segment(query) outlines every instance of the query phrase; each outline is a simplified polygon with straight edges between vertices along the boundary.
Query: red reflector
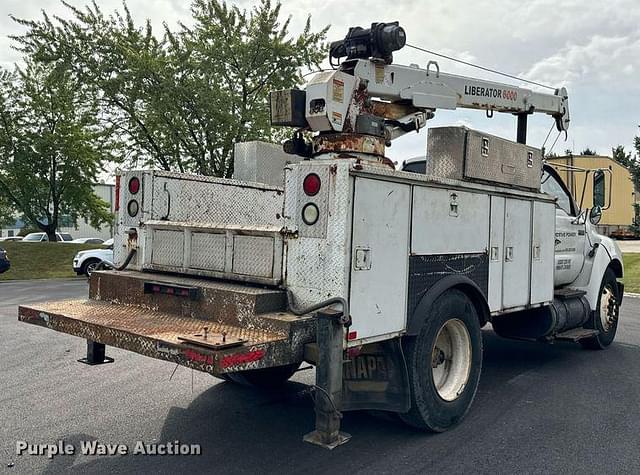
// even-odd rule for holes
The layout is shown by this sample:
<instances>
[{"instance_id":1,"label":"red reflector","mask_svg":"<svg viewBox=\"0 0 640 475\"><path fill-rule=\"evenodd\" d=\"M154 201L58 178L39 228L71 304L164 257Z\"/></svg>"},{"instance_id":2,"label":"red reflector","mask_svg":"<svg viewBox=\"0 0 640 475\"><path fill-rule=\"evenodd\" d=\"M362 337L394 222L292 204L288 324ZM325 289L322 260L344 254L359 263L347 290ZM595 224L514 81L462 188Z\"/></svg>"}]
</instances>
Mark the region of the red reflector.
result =
<instances>
[{"instance_id":1,"label":"red reflector","mask_svg":"<svg viewBox=\"0 0 640 475\"><path fill-rule=\"evenodd\" d=\"M265 356L266 352L261 349L244 353L234 354L228 355L222 358L221 362L221 366L224 368L245 364L261 360Z\"/></svg>"},{"instance_id":2,"label":"red reflector","mask_svg":"<svg viewBox=\"0 0 640 475\"><path fill-rule=\"evenodd\" d=\"M115 192L115 201L114 210L118 212L120 205L120 175L116 175Z\"/></svg>"},{"instance_id":3,"label":"red reflector","mask_svg":"<svg viewBox=\"0 0 640 475\"><path fill-rule=\"evenodd\" d=\"M357 332L355 331L348 333L347 338L349 340L355 340L357 337Z\"/></svg>"},{"instance_id":4,"label":"red reflector","mask_svg":"<svg viewBox=\"0 0 640 475\"><path fill-rule=\"evenodd\" d=\"M306 195L311 196L315 196L319 192L321 185L321 181L318 175L312 173L306 176L303 182L303 189Z\"/></svg>"},{"instance_id":5,"label":"red reflector","mask_svg":"<svg viewBox=\"0 0 640 475\"><path fill-rule=\"evenodd\" d=\"M137 194L140 188L140 180L136 177L134 177L130 179L128 186L129 192L132 194Z\"/></svg>"}]
</instances>

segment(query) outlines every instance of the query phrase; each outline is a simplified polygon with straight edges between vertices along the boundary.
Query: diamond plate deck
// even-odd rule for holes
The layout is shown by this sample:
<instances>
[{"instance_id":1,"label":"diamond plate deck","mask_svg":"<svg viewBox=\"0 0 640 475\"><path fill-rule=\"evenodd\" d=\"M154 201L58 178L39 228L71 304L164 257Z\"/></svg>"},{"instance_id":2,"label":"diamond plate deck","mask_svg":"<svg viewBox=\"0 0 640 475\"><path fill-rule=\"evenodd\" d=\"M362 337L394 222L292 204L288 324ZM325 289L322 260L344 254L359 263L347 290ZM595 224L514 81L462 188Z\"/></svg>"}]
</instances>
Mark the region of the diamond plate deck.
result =
<instances>
[{"instance_id":1,"label":"diamond plate deck","mask_svg":"<svg viewBox=\"0 0 640 475\"><path fill-rule=\"evenodd\" d=\"M289 323L290 331L275 331L237 326L193 318L182 317L141 307L90 300L68 300L19 307L19 320L159 359L170 361L199 370L215 374L282 365L302 361L303 346L313 338L313 326L295 324L302 321L292 315L284 313L265 314L261 318L278 320L282 323ZM225 333L228 337L247 341L241 345L216 351L188 344L178 338L191 335L202 331L206 325L210 335Z\"/></svg>"}]
</instances>

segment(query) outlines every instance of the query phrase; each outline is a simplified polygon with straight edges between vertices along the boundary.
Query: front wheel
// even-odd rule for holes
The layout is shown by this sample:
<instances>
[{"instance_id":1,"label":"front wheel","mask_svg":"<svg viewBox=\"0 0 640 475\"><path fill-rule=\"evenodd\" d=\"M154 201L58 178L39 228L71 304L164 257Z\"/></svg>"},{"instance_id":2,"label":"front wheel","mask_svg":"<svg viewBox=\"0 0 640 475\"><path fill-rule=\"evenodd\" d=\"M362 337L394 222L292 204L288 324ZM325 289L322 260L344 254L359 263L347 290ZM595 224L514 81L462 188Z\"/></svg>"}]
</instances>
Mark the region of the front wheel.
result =
<instances>
[{"instance_id":1,"label":"front wheel","mask_svg":"<svg viewBox=\"0 0 640 475\"><path fill-rule=\"evenodd\" d=\"M405 423L422 430L442 432L458 424L468 411L476 393L480 377L482 364L482 338L478 314L470 298L460 290L452 289L442 294L434 303L418 336L405 339L405 348L411 394L411 410L399 416Z\"/></svg>"},{"instance_id":2,"label":"front wheel","mask_svg":"<svg viewBox=\"0 0 640 475\"><path fill-rule=\"evenodd\" d=\"M593 313L589 327L593 328L599 331L599 335L585 339L580 340L581 345L586 349L601 350L607 348L614 340L617 330L620 306L620 294L616 277L614 272L609 267L605 272L602 281L596 309Z\"/></svg>"}]
</instances>

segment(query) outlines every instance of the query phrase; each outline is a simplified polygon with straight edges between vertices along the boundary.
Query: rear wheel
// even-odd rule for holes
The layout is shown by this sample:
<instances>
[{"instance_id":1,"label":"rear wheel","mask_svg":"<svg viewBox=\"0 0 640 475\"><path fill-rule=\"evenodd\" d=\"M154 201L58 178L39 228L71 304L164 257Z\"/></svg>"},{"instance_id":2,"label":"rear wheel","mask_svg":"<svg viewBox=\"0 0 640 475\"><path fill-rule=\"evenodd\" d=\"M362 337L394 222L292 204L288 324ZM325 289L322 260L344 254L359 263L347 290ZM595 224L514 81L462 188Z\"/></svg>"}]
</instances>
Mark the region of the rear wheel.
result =
<instances>
[{"instance_id":1,"label":"rear wheel","mask_svg":"<svg viewBox=\"0 0 640 475\"><path fill-rule=\"evenodd\" d=\"M442 432L458 424L469 410L478 386L482 363L482 338L477 311L468 296L458 289L451 289L438 298L433 305L418 336L405 339L405 347L411 394L411 410L399 416L405 423L422 430Z\"/></svg>"},{"instance_id":2,"label":"rear wheel","mask_svg":"<svg viewBox=\"0 0 640 475\"><path fill-rule=\"evenodd\" d=\"M284 385L293 375L298 369L301 363L295 363L288 365L252 370L230 373L220 376L222 379L244 385L253 386L264 388L275 388Z\"/></svg>"},{"instance_id":3,"label":"rear wheel","mask_svg":"<svg viewBox=\"0 0 640 475\"><path fill-rule=\"evenodd\" d=\"M605 272L601 285L596 310L593 314L592 319L589 326L599 331L599 335L585 339L579 341L584 348L598 350L607 348L614 340L616 333L618 324L620 304L619 291L616 277L614 272L609 267Z\"/></svg>"}]
</instances>

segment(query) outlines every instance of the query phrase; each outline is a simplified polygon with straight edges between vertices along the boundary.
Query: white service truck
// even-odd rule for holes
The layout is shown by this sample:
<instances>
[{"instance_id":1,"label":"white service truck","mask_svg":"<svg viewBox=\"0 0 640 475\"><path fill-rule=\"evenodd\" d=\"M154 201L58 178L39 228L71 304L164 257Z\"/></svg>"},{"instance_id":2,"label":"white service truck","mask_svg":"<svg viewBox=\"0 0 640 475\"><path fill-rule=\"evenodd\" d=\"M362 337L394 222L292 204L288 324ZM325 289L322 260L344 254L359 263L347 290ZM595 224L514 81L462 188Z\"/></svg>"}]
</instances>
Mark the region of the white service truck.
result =
<instances>
[{"instance_id":1,"label":"white service truck","mask_svg":"<svg viewBox=\"0 0 640 475\"><path fill-rule=\"evenodd\" d=\"M331 58L346 58L335 70L316 74L304 89L271 93L272 123L298 128L283 150L259 143L239 144L236 149L237 180L146 170L124 172L118 179L118 221L113 270L92 272L88 299L20 306L19 320L88 339L87 364L105 363L105 344L201 370L230 381L274 386L290 378L304 360L316 366L316 429L304 439L330 449L349 439L340 429L341 411L368 409L394 411L409 424L423 430L444 431L458 423L469 410L480 379L483 349L481 328L489 323L503 337L546 342L567 338L594 350L608 347L615 337L623 294L621 253L613 241L594 230L605 203L606 173L600 170L570 170L593 174L596 202L589 210L578 206L554 168L544 164L542 151L526 145L526 116L539 112L553 116L560 133L569 127L568 96L563 88L548 94L508 85L440 73L436 63L424 68L391 64L391 53L405 45L404 30L396 23L375 23L368 29L352 28L346 38L331 45ZM517 143L457 126L429 129L427 155L418 174L413 163L398 171L383 153L396 137L421 129L436 110L460 107L511 113L518 117Z\"/></svg>"}]
</instances>

